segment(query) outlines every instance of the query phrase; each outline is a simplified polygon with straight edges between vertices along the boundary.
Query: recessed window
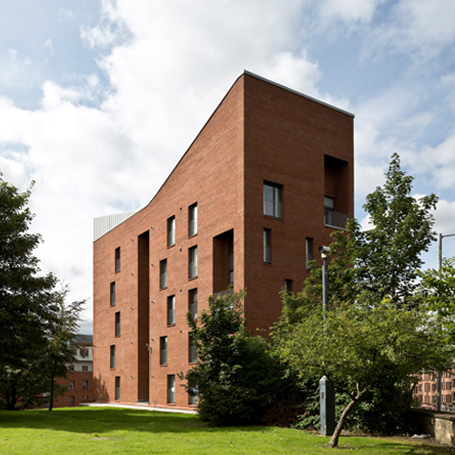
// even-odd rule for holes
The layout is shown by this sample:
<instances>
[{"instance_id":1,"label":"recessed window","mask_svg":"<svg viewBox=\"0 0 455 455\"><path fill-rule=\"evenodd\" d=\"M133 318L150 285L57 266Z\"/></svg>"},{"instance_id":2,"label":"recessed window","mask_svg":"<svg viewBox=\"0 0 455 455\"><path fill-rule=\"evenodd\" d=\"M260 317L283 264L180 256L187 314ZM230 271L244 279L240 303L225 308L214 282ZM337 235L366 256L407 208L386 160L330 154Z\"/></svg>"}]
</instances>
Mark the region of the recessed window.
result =
<instances>
[{"instance_id":1,"label":"recessed window","mask_svg":"<svg viewBox=\"0 0 455 455\"><path fill-rule=\"evenodd\" d=\"M196 362L197 360L197 345L195 336L193 334L189 334L189 362L192 363Z\"/></svg>"},{"instance_id":2,"label":"recessed window","mask_svg":"<svg viewBox=\"0 0 455 455\"><path fill-rule=\"evenodd\" d=\"M115 369L116 361L116 349L115 345L111 345L110 348L110 367L111 369Z\"/></svg>"},{"instance_id":3,"label":"recessed window","mask_svg":"<svg viewBox=\"0 0 455 455\"><path fill-rule=\"evenodd\" d=\"M175 403L175 375L169 375L167 376L168 380L168 388L167 399L168 403Z\"/></svg>"},{"instance_id":4,"label":"recessed window","mask_svg":"<svg viewBox=\"0 0 455 455\"><path fill-rule=\"evenodd\" d=\"M115 271L118 272L120 271L120 247L119 247L115 249Z\"/></svg>"},{"instance_id":5,"label":"recessed window","mask_svg":"<svg viewBox=\"0 0 455 455\"><path fill-rule=\"evenodd\" d=\"M84 380L86 381L82 381L82 389L84 390L88 390L88 381Z\"/></svg>"},{"instance_id":6,"label":"recessed window","mask_svg":"<svg viewBox=\"0 0 455 455\"><path fill-rule=\"evenodd\" d=\"M263 207L264 215L266 215L278 218L282 218L282 186L277 184L268 182L264 182L263 191Z\"/></svg>"},{"instance_id":7,"label":"recessed window","mask_svg":"<svg viewBox=\"0 0 455 455\"><path fill-rule=\"evenodd\" d=\"M313 239L308 237L306 239L306 246L305 244L306 250L306 267L307 269L311 269L311 262L314 258L313 257Z\"/></svg>"},{"instance_id":8,"label":"recessed window","mask_svg":"<svg viewBox=\"0 0 455 455\"><path fill-rule=\"evenodd\" d=\"M334 198L325 196L324 199L324 221L325 225L334 226L335 226L335 202Z\"/></svg>"},{"instance_id":9,"label":"recessed window","mask_svg":"<svg viewBox=\"0 0 455 455\"><path fill-rule=\"evenodd\" d=\"M285 292L289 294L290 293L292 293L293 289L293 280L291 279L285 279L285 285L284 283Z\"/></svg>"},{"instance_id":10,"label":"recessed window","mask_svg":"<svg viewBox=\"0 0 455 455\"><path fill-rule=\"evenodd\" d=\"M167 337L160 337L160 364L163 365L167 365L168 348L168 344Z\"/></svg>"},{"instance_id":11,"label":"recessed window","mask_svg":"<svg viewBox=\"0 0 455 455\"><path fill-rule=\"evenodd\" d=\"M163 259L165 260L160 261L160 288L163 289L167 288L168 275L167 270L167 259Z\"/></svg>"},{"instance_id":12,"label":"recessed window","mask_svg":"<svg viewBox=\"0 0 455 455\"><path fill-rule=\"evenodd\" d=\"M197 204L195 203L189 207L189 236L192 236L198 233L198 215Z\"/></svg>"},{"instance_id":13,"label":"recessed window","mask_svg":"<svg viewBox=\"0 0 455 455\"><path fill-rule=\"evenodd\" d=\"M82 371L87 372L88 370L88 366L86 365L82 365Z\"/></svg>"},{"instance_id":14,"label":"recessed window","mask_svg":"<svg viewBox=\"0 0 455 455\"><path fill-rule=\"evenodd\" d=\"M271 263L271 230L269 229L264 229L263 234L263 259L264 263Z\"/></svg>"},{"instance_id":15,"label":"recessed window","mask_svg":"<svg viewBox=\"0 0 455 455\"><path fill-rule=\"evenodd\" d=\"M193 320L196 320L198 315L198 296L197 289L193 289L189 291L189 310L192 316Z\"/></svg>"},{"instance_id":16,"label":"recessed window","mask_svg":"<svg viewBox=\"0 0 455 455\"><path fill-rule=\"evenodd\" d=\"M70 390L74 390L75 388L75 381L70 380L69 383L69 388Z\"/></svg>"},{"instance_id":17,"label":"recessed window","mask_svg":"<svg viewBox=\"0 0 455 455\"><path fill-rule=\"evenodd\" d=\"M175 245L175 216L173 216L167 219L167 247Z\"/></svg>"},{"instance_id":18,"label":"recessed window","mask_svg":"<svg viewBox=\"0 0 455 455\"><path fill-rule=\"evenodd\" d=\"M115 306L116 302L116 287L115 282L111 282L113 283L110 283L110 304L111 306Z\"/></svg>"},{"instance_id":19,"label":"recessed window","mask_svg":"<svg viewBox=\"0 0 455 455\"><path fill-rule=\"evenodd\" d=\"M172 296L168 296L167 301L167 321L168 325L172 325L175 324L175 297L173 294Z\"/></svg>"},{"instance_id":20,"label":"recessed window","mask_svg":"<svg viewBox=\"0 0 455 455\"><path fill-rule=\"evenodd\" d=\"M197 255L197 246L196 246L189 248L189 278L193 278L197 277L198 272Z\"/></svg>"},{"instance_id":21,"label":"recessed window","mask_svg":"<svg viewBox=\"0 0 455 455\"><path fill-rule=\"evenodd\" d=\"M189 393L189 404L192 405L197 405L197 387L195 386L191 388L190 389L188 393Z\"/></svg>"},{"instance_id":22,"label":"recessed window","mask_svg":"<svg viewBox=\"0 0 455 455\"><path fill-rule=\"evenodd\" d=\"M120 400L120 377L115 377L115 400Z\"/></svg>"},{"instance_id":23,"label":"recessed window","mask_svg":"<svg viewBox=\"0 0 455 455\"><path fill-rule=\"evenodd\" d=\"M115 336L118 337L120 336L121 332L121 321L120 312L116 312L115 315Z\"/></svg>"}]
</instances>

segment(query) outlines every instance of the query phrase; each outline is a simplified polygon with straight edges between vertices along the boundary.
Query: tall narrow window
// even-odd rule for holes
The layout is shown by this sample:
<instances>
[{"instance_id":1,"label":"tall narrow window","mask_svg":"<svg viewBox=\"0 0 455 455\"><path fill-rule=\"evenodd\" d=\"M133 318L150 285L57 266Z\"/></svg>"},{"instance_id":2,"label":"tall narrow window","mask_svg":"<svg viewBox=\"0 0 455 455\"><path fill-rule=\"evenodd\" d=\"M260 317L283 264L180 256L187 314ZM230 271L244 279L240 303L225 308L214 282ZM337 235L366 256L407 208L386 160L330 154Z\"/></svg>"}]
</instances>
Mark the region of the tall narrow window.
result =
<instances>
[{"instance_id":1,"label":"tall narrow window","mask_svg":"<svg viewBox=\"0 0 455 455\"><path fill-rule=\"evenodd\" d=\"M195 235L198 231L198 217L197 202L189 207L189 236Z\"/></svg>"},{"instance_id":2,"label":"tall narrow window","mask_svg":"<svg viewBox=\"0 0 455 455\"><path fill-rule=\"evenodd\" d=\"M231 239L229 243L229 253L228 257L229 275L229 284L233 286L234 280L234 243L232 239Z\"/></svg>"},{"instance_id":3,"label":"tall narrow window","mask_svg":"<svg viewBox=\"0 0 455 455\"><path fill-rule=\"evenodd\" d=\"M71 380L69 382L69 388L70 390L74 390L75 388L75 381Z\"/></svg>"},{"instance_id":4,"label":"tall narrow window","mask_svg":"<svg viewBox=\"0 0 455 455\"><path fill-rule=\"evenodd\" d=\"M167 301L167 321L168 325L172 325L175 324L175 297L173 294L172 296L168 296Z\"/></svg>"},{"instance_id":5,"label":"tall narrow window","mask_svg":"<svg viewBox=\"0 0 455 455\"><path fill-rule=\"evenodd\" d=\"M271 263L271 230L269 229L264 229L263 234L263 259L264 263Z\"/></svg>"},{"instance_id":6,"label":"tall narrow window","mask_svg":"<svg viewBox=\"0 0 455 455\"><path fill-rule=\"evenodd\" d=\"M282 218L282 186L277 184L268 182L264 182L263 191L263 205L264 215L272 216L273 217Z\"/></svg>"},{"instance_id":7,"label":"tall narrow window","mask_svg":"<svg viewBox=\"0 0 455 455\"><path fill-rule=\"evenodd\" d=\"M110 348L110 367L111 369L115 369L116 361L116 349L115 345L111 345Z\"/></svg>"},{"instance_id":8,"label":"tall narrow window","mask_svg":"<svg viewBox=\"0 0 455 455\"><path fill-rule=\"evenodd\" d=\"M115 400L120 400L120 377L115 377Z\"/></svg>"},{"instance_id":9,"label":"tall narrow window","mask_svg":"<svg viewBox=\"0 0 455 455\"><path fill-rule=\"evenodd\" d=\"M115 271L118 272L120 271L120 247L119 247L115 249Z\"/></svg>"},{"instance_id":10,"label":"tall narrow window","mask_svg":"<svg viewBox=\"0 0 455 455\"><path fill-rule=\"evenodd\" d=\"M115 306L116 302L116 289L115 282L111 282L113 283L110 283L110 304L111 306Z\"/></svg>"},{"instance_id":11,"label":"tall narrow window","mask_svg":"<svg viewBox=\"0 0 455 455\"><path fill-rule=\"evenodd\" d=\"M167 219L167 247L175 245L175 216L173 216Z\"/></svg>"},{"instance_id":12,"label":"tall narrow window","mask_svg":"<svg viewBox=\"0 0 455 455\"><path fill-rule=\"evenodd\" d=\"M175 403L175 375L168 375L168 388L167 399L168 403Z\"/></svg>"},{"instance_id":13,"label":"tall narrow window","mask_svg":"<svg viewBox=\"0 0 455 455\"><path fill-rule=\"evenodd\" d=\"M198 270L197 269L197 246L196 246L189 248L189 278L192 278L197 277Z\"/></svg>"},{"instance_id":14,"label":"tall narrow window","mask_svg":"<svg viewBox=\"0 0 455 455\"><path fill-rule=\"evenodd\" d=\"M192 405L197 405L197 386L193 386L195 387L191 387L188 392L189 394L189 404Z\"/></svg>"},{"instance_id":15,"label":"tall narrow window","mask_svg":"<svg viewBox=\"0 0 455 455\"><path fill-rule=\"evenodd\" d=\"M167 259L163 259L165 260L160 261L160 288L163 289L167 288L168 275L167 270Z\"/></svg>"},{"instance_id":16,"label":"tall narrow window","mask_svg":"<svg viewBox=\"0 0 455 455\"><path fill-rule=\"evenodd\" d=\"M293 280L289 279L285 279L285 283L284 288L285 286L285 292L289 294L292 293L293 289Z\"/></svg>"},{"instance_id":17,"label":"tall narrow window","mask_svg":"<svg viewBox=\"0 0 455 455\"><path fill-rule=\"evenodd\" d=\"M167 361L168 347L167 337L160 337L160 364L163 365L167 365Z\"/></svg>"},{"instance_id":18,"label":"tall narrow window","mask_svg":"<svg viewBox=\"0 0 455 455\"><path fill-rule=\"evenodd\" d=\"M306 267L307 269L311 269L311 262L313 259L313 239L308 237L306 239Z\"/></svg>"},{"instance_id":19,"label":"tall narrow window","mask_svg":"<svg viewBox=\"0 0 455 455\"><path fill-rule=\"evenodd\" d=\"M197 293L197 289L193 289L189 291L189 310L191 313L193 320L197 319L198 312L198 308L197 299L198 301Z\"/></svg>"},{"instance_id":20,"label":"tall narrow window","mask_svg":"<svg viewBox=\"0 0 455 455\"><path fill-rule=\"evenodd\" d=\"M189 334L189 362L192 363L196 362L197 360L197 345L195 336L193 334Z\"/></svg>"},{"instance_id":21,"label":"tall narrow window","mask_svg":"<svg viewBox=\"0 0 455 455\"><path fill-rule=\"evenodd\" d=\"M84 390L88 390L88 382L89 381L85 380L83 381L82 382L82 389Z\"/></svg>"},{"instance_id":22,"label":"tall narrow window","mask_svg":"<svg viewBox=\"0 0 455 455\"><path fill-rule=\"evenodd\" d=\"M325 196L327 197L324 197L324 217L325 225L334 226L335 226L335 202L334 198L329 197Z\"/></svg>"},{"instance_id":23,"label":"tall narrow window","mask_svg":"<svg viewBox=\"0 0 455 455\"><path fill-rule=\"evenodd\" d=\"M119 337L120 335L120 312L116 312L115 315L115 336Z\"/></svg>"}]
</instances>

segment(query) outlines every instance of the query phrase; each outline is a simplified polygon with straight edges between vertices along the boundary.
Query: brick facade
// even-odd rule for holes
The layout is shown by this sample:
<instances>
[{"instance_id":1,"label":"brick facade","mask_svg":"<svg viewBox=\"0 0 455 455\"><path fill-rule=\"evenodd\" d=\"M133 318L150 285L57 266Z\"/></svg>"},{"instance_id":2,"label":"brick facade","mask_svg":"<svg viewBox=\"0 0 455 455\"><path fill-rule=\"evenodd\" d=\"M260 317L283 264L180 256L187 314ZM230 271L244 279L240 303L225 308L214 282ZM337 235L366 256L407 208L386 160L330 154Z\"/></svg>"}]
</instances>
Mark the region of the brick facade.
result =
<instances>
[{"instance_id":1,"label":"brick facade","mask_svg":"<svg viewBox=\"0 0 455 455\"><path fill-rule=\"evenodd\" d=\"M204 308L208 295L226 290L233 276L234 290L246 288L248 294L244 303L245 315L249 329L267 329L281 315L280 293L287 279L298 292L308 274L306 265L307 245L312 246L312 255L319 260L318 245L329 244L335 218L341 213L353 218L353 116L345 112L245 72L236 81L153 199L147 206L94 241L94 378L98 401L129 403L141 402L156 406L190 407L189 400L177 375L190 367L189 331L185 317L196 289L199 313ZM267 211L279 206L280 213L264 215L264 183L278 194ZM189 235L190 208L197 203L197 234ZM270 260L264 261L265 228L270 240ZM175 221L175 242L169 246L168 228ZM325 198L335 207L325 219ZM197 250L197 275L191 278L192 264ZM175 302L175 320L168 324L172 301ZM160 351L167 342L167 359L164 364ZM168 390L175 375L175 400ZM120 268L116 271L116 249L120 254ZM160 281L166 267L167 283ZM115 365L110 363L115 345Z\"/></svg>"}]
</instances>

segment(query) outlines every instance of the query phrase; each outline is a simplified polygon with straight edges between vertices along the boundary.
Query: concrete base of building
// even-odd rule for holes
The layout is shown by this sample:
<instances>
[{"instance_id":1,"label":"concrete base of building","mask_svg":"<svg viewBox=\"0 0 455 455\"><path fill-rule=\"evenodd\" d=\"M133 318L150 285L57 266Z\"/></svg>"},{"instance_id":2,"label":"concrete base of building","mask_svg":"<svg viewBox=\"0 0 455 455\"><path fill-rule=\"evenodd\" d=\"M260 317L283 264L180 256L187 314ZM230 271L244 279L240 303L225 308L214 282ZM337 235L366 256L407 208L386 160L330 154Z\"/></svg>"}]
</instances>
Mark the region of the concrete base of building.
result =
<instances>
[{"instance_id":1,"label":"concrete base of building","mask_svg":"<svg viewBox=\"0 0 455 455\"><path fill-rule=\"evenodd\" d=\"M134 405L130 404L123 404L101 403L82 403L78 406L85 407L109 407L120 408L135 409L153 411L163 412L178 413L191 414L196 415L198 411L194 410L175 408L167 408L161 407L151 406L145 403L143 404L138 404Z\"/></svg>"}]
</instances>

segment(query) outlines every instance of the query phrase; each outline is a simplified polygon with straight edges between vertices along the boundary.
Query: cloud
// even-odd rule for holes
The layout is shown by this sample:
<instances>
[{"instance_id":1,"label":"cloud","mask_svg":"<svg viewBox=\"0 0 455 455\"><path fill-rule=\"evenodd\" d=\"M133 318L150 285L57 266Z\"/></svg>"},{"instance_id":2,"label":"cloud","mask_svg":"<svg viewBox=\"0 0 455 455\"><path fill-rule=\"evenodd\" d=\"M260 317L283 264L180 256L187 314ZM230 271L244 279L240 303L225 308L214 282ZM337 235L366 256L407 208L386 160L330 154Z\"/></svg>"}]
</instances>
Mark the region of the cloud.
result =
<instances>
[{"instance_id":1,"label":"cloud","mask_svg":"<svg viewBox=\"0 0 455 455\"><path fill-rule=\"evenodd\" d=\"M10 88L17 88L28 89L34 85L36 78L31 71L31 62L29 58L21 58L17 50L11 48L7 50L7 55L0 56L0 84Z\"/></svg>"}]
</instances>

